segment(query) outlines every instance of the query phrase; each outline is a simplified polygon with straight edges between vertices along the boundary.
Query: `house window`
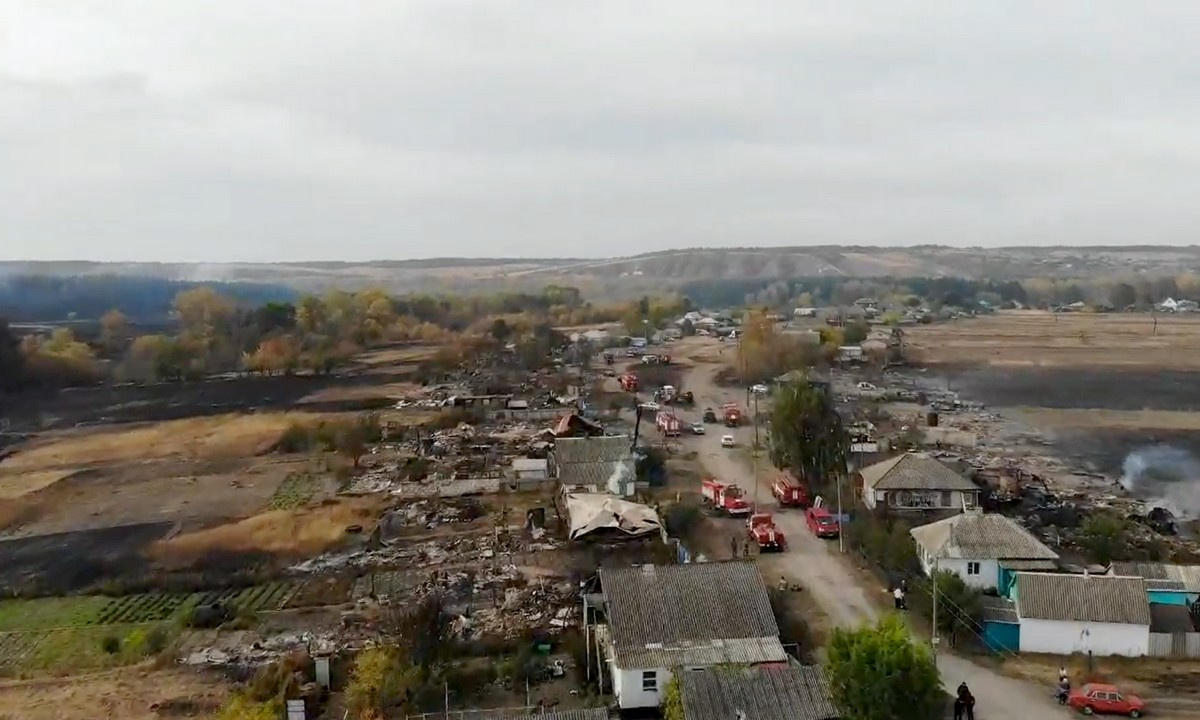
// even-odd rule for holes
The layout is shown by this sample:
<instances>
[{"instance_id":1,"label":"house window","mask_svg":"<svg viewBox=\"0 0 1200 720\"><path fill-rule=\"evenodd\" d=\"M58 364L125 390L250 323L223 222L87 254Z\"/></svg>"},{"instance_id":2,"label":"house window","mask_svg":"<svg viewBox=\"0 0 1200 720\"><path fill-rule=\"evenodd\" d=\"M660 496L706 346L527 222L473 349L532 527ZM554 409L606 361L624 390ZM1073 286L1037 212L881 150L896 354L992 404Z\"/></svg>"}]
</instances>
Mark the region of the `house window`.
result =
<instances>
[{"instance_id":1,"label":"house window","mask_svg":"<svg viewBox=\"0 0 1200 720\"><path fill-rule=\"evenodd\" d=\"M643 671L642 676L642 690L645 692L658 692L657 681L657 671Z\"/></svg>"},{"instance_id":2,"label":"house window","mask_svg":"<svg viewBox=\"0 0 1200 720\"><path fill-rule=\"evenodd\" d=\"M967 575L979 575L981 570L981 563L973 561L969 561L967 564Z\"/></svg>"},{"instance_id":3,"label":"house window","mask_svg":"<svg viewBox=\"0 0 1200 720\"><path fill-rule=\"evenodd\" d=\"M949 491L942 491L941 496L941 507L950 507L952 502L952 493Z\"/></svg>"}]
</instances>

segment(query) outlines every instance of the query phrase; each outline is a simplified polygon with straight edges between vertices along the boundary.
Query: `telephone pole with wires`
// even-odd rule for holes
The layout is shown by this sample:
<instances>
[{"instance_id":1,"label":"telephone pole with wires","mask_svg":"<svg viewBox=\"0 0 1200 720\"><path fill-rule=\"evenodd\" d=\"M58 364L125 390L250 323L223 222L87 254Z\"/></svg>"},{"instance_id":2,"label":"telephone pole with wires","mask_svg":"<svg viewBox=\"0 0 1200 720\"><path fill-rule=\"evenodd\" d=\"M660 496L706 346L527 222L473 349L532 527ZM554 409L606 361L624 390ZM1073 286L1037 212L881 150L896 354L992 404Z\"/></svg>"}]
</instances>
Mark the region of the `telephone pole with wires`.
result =
<instances>
[{"instance_id":1,"label":"telephone pole with wires","mask_svg":"<svg viewBox=\"0 0 1200 720\"><path fill-rule=\"evenodd\" d=\"M938 612L938 584L937 580L938 576L938 558L934 558L933 572L931 580L932 610L931 645L932 652L936 658L939 643Z\"/></svg>"}]
</instances>

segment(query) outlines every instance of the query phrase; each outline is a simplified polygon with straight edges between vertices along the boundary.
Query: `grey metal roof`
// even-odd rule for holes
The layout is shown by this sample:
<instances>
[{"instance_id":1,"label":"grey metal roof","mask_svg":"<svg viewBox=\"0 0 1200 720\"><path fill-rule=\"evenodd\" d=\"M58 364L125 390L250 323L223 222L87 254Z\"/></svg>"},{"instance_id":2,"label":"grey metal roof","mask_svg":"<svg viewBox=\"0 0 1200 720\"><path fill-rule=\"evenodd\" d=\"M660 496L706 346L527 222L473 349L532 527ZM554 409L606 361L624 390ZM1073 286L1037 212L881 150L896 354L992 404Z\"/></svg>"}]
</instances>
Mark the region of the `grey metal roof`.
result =
<instances>
[{"instance_id":1,"label":"grey metal roof","mask_svg":"<svg viewBox=\"0 0 1200 720\"><path fill-rule=\"evenodd\" d=\"M998 564L1005 569L1016 571L1052 571L1060 569L1058 560L1042 559L1044 560L1018 559L1006 558L1008 559L1000 559Z\"/></svg>"},{"instance_id":2,"label":"grey metal roof","mask_svg":"<svg viewBox=\"0 0 1200 720\"><path fill-rule=\"evenodd\" d=\"M491 720L609 720L609 714L607 708L587 708L585 709L578 709L560 710L542 713L516 714L506 714L491 716Z\"/></svg>"},{"instance_id":3,"label":"grey metal roof","mask_svg":"<svg viewBox=\"0 0 1200 720\"><path fill-rule=\"evenodd\" d=\"M565 485L587 485L606 486L614 476L629 480L635 471L630 438L625 435L584 438L561 438L556 440L554 450L560 484Z\"/></svg>"},{"instance_id":4,"label":"grey metal roof","mask_svg":"<svg viewBox=\"0 0 1200 720\"><path fill-rule=\"evenodd\" d=\"M839 716L830 698L828 686L820 666L772 666L749 668L709 668L704 670L683 672L680 676L685 720L733 720L743 713L747 720L836 720Z\"/></svg>"},{"instance_id":5,"label":"grey metal roof","mask_svg":"<svg viewBox=\"0 0 1200 720\"><path fill-rule=\"evenodd\" d=\"M1140 577L1146 580L1147 588L1163 590L1181 590L1200 593L1200 566L1149 562L1113 562L1110 567L1108 574L1121 576Z\"/></svg>"},{"instance_id":6,"label":"grey metal roof","mask_svg":"<svg viewBox=\"0 0 1200 720\"><path fill-rule=\"evenodd\" d=\"M1146 625L1150 624L1149 604L1144 581L1139 577L1128 577L1093 575L1077 575L1021 572L1017 574L1015 599L1020 618Z\"/></svg>"},{"instance_id":7,"label":"grey metal roof","mask_svg":"<svg viewBox=\"0 0 1200 720\"><path fill-rule=\"evenodd\" d=\"M917 543L934 557L972 560L979 559L1028 559L1051 560L1057 559L1058 555L1016 522L1000 514L971 511L911 529L910 533Z\"/></svg>"},{"instance_id":8,"label":"grey metal roof","mask_svg":"<svg viewBox=\"0 0 1200 720\"><path fill-rule=\"evenodd\" d=\"M868 466L860 471L866 486L878 490L957 490L972 491L979 490L977 486L939 461L923 453L908 453Z\"/></svg>"},{"instance_id":9,"label":"grey metal roof","mask_svg":"<svg viewBox=\"0 0 1200 720\"><path fill-rule=\"evenodd\" d=\"M983 595L981 599L981 620L1017 624L1020 619L1016 610L1015 603L1005 598Z\"/></svg>"},{"instance_id":10,"label":"grey metal roof","mask_svg":"<svg viewBox=\"0 0 1200 720\"><path fill-rule=\"evenodd\" d=\"M621 460L632 456L632 439L625 434L615 436L602 436L586 438L559 438L555 440L554 452L556 460L559 465L578 463L589 463Z\"/></svg>"},{"instance_id":11,"label":"grey metal roof","mask_svg":"<svg viewBox=\"0 0 1200 720\"><path fill-rule=\"evenodd\" d=\"M626 568L602 568L600 572L615 660L624 668L648 668L725 663L783 662L787 657L778 638L779 632L762 578L754 562L741 561L659 566L644 565Z\"/></svg>"}]
</instances>

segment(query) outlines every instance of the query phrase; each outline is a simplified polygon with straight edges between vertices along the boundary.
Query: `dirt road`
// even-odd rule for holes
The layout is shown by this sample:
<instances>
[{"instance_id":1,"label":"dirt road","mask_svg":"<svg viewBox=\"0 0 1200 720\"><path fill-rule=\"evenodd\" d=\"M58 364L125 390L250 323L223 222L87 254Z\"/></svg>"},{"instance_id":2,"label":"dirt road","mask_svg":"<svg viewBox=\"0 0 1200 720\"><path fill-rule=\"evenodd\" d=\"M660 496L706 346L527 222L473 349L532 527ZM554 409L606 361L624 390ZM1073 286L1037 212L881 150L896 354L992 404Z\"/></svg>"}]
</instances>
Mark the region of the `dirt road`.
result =
<instances>
[{"instance_id":1,"label":"dirt road","mask_svg":"<svg viewBox=\"0 0 1200 720\"><path fill-rule=\"evenodd\" d=\"M801 513L795 510L779 512L770 491L769 478L763 475L755 487L750 479L752 472L745 462L745 454L720 447L721 434L733 434L740 448L752 445L754 434L752 425L730 430L711 425L710 434L692 440L707 471L721 479L735 482L743 487L749 497L770 509L788 539L789 547L785 553L762 557L769 584L775 582L774 573L780 573L803 586L834 625L853 626L875 620L880 614L867 592L886 593L884 588L864 589L839 550L836 541L819 540L808 531ZM1049 697L1055 678L1047 678L1044 685L1003 676L963 658L942 652L938 662L945 687L951 689L966 681L978 701L976 717L983 720L1059 720L1066 712ZM713 380L722 365L710 363L696 363L683 385L695 393L697 407L718 407L725 402L745 402L745 392L717 387ZM1163 708L1155 717L1179 719L1200 717L1199 712ZM697 342L690 340L675 346L684 352L696 351Z\"/></svg>"}]
</instances>

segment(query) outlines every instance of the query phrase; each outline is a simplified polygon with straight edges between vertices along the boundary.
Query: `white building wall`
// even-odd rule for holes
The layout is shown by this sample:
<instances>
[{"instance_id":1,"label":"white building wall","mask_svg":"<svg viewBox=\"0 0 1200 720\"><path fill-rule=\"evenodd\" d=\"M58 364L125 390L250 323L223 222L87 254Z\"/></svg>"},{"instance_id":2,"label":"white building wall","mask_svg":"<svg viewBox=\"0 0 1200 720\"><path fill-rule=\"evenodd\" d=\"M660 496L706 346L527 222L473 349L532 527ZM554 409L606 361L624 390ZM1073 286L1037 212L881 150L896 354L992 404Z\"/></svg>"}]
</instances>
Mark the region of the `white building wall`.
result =
<instances>
[{"instance_id":1,"label":"white building wall","mask_svg":"<svg viewBox=\"0 0 1200 720\"><path fill-rule=\"evenodd\" d=\"M651 669L656 675L656 685L654 690L643 690L643 673L648 671L642 669L630 670L624 670L613 667L610 662L609 668L613 678L613 694L621 710L658 707L661 703L663 693L672 676L672 672L668 668Z\"/></svg>"},{"instance_id":2,"label":"white building wall","mask_svg":"<svg viewBox=\"0 0 1200 720\"><path fill-rule=\"evenodd\" d=\"M1022 618L1020 622L1020 651L1061 655L1090 652L1098 656L1115 655L1133 657L1149 655L1149 626L1125 624L1046 620Z\"/></svg>"},{"instance_id":3,"label":"white building wall","mask_svg":"<svg viewBox=\"0 0 1200 720\"><path fill-rule=\"evenodd\" d=\"M984 590L997 587L999 575L999 563L996 559L972 560L942 558L937 561L937 570L952 572L960 577L968 587ZM933 558L922 549L921 554L921 562L923 569L927 576L932 576L934 567ZM974 574L969 573L969 564L973 562L978 564L978 573Z\"/></svg>"}]
</instances>

